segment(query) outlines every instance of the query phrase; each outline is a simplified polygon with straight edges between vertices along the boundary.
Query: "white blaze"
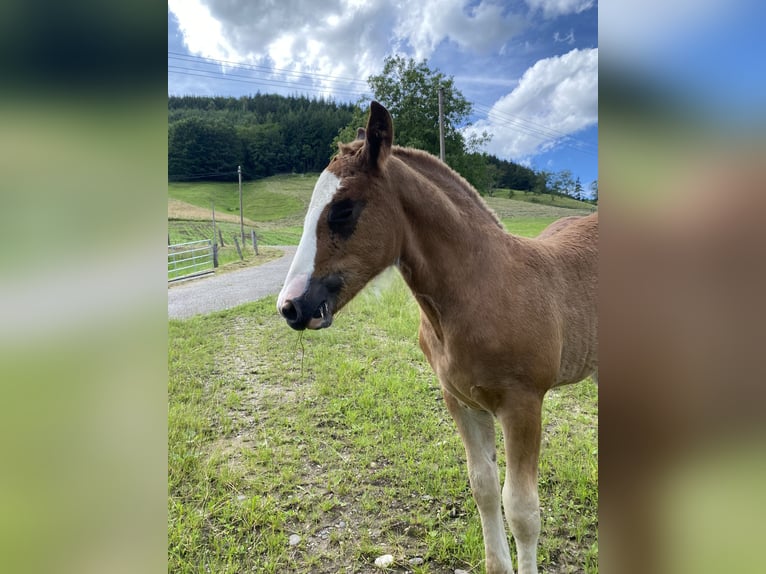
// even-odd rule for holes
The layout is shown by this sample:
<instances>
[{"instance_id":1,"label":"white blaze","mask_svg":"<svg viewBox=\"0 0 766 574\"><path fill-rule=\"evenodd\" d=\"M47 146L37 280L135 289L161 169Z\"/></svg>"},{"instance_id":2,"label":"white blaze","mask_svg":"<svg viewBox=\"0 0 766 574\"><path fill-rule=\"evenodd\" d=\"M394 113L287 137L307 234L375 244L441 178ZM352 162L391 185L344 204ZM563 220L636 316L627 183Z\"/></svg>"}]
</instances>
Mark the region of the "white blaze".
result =
<instances>
[{"instance_id":1,"label":"white blaze","mask_svg":"<svg viewBox=\"0 0 766 574\"><path fill-rule=\"evenodd\" d=\"M302 236L294 258L277 301L277 309L281 309L286 300L298 297L304 293L313 272L317 246L316 243L317 237L316 233L318 220L325 206L329 204L340 185L340 179L334 174L325 169L320 176L316 183L305 220Z\"/></svg>"}]
</instances>

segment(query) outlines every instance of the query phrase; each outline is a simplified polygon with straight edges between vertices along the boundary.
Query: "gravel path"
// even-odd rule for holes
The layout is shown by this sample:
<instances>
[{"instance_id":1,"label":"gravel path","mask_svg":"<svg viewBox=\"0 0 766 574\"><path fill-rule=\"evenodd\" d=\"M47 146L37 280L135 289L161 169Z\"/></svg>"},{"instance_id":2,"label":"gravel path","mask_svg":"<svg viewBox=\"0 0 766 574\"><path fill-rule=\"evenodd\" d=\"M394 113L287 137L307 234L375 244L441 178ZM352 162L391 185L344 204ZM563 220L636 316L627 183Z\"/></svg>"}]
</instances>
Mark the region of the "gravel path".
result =
<instances>
[{"instance_id":1,"label":"gravel path","mask_svg":"<svg viewBox=\"0 0 766 574\"><path fill-rule=\"evenodd\" d=\"M224 310L274 294L279 292L297 248L296 246L282 246L277 248L284 251L285 255L279 259L257 266L218 275L212 275L174 284L168 287L168 317L172 319L183 319L220 310Z\"/></svg>"}]
</instances>

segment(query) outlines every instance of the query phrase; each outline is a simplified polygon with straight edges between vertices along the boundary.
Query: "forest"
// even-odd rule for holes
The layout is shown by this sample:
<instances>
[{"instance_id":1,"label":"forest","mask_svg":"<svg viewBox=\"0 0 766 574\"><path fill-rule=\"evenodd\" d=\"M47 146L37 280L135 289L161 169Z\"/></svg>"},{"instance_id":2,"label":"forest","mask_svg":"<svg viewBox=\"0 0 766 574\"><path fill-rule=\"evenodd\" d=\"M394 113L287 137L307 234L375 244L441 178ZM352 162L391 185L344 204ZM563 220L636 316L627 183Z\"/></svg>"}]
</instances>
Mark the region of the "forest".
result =
<instances>
[{"instance_id":1,"label":"forest","mask_svg":"<svg viewBox=\"0 0 766 574\"><path fill-rule=\"evenodd\" d=\"M171 96L168 100L168 177L170 181L209 180L237 180L237 166L242 166L243 179L256 179L280 173L296 173L319 172L323 170L333 152L331 145L339 130L351 121L354 106L317 99L258 94L253 96L239 98L225 97Z\"/></svg>"},{"instance_id":2,"label":"forest","mask_svg":"<svg viewBox=\"0 0 766 574\"><path fill-rule=\"evenodd\" d=\"M301 96L288 97L261 93L242 97L172 96L168 97L168 181L236 181L238 165L242 167L242 179L250 180L286 173L305 173L322 171L336 150L336 142L341 134L353 133L366 112L357 105ZM581 194L583 188L564 173L556 174L540 171L484 153L470 150L458 137L459 146L448 146L447 162L473 184L481 194L491 195L498 189L577 196Z\"/></svg>"}]
</instances>

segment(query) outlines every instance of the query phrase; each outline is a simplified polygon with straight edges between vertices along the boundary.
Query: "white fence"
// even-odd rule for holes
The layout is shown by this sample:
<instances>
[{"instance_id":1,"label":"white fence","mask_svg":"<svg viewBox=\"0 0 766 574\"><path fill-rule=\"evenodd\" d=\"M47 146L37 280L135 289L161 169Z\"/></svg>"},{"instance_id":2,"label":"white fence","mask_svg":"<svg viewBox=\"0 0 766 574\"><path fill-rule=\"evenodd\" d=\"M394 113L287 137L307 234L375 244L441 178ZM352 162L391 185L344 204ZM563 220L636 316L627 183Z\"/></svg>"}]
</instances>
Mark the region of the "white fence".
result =
<instances>
[{"instance_id":1,"label":"white fence","mask_svg":"<svg viewBox=\"0 0 766 574\"><path fill-rule=\"evenodd\" d=\"M168 245L168 282L172 281L213 272L214 266L214 248L211 240L201 240L172 245Z\"/></svg>"}]
</instances>

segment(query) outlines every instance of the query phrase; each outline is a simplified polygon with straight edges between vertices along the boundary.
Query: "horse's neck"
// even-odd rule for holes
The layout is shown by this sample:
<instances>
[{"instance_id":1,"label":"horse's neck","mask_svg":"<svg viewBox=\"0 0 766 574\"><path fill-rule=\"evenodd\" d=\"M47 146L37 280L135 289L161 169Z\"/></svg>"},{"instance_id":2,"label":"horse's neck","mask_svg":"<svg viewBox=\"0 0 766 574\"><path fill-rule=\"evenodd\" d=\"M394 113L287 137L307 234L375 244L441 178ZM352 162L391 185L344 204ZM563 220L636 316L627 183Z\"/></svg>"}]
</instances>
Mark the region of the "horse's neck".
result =
<instances>
[{"instance_id":1,"label":"horse's neck","mask_svg":"<svg viewBox=\"0 0 766 574\"><path fill-rule=\"evenodd\" d=\"M508 241L513 241L500 226L494 216L472 190L463 188L467 184L455 179L455 174L442 165L428 165L422 172L408 163L407 167L414 172L401 180L406 182L399 191L406 219L400 259L400 270L421 307L433 324L441 323L450 309L460 308L467 303L466 298L471 296L471 285L482 280L483 275L492 271L492 260L503 259L496 252L508 249Z\"/></svg>"}]
</instances>

